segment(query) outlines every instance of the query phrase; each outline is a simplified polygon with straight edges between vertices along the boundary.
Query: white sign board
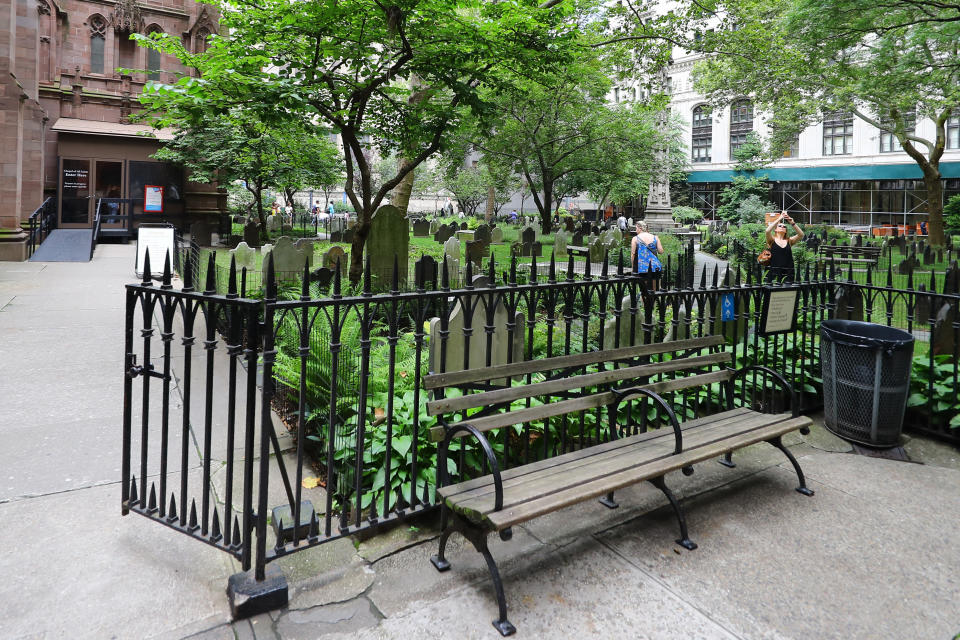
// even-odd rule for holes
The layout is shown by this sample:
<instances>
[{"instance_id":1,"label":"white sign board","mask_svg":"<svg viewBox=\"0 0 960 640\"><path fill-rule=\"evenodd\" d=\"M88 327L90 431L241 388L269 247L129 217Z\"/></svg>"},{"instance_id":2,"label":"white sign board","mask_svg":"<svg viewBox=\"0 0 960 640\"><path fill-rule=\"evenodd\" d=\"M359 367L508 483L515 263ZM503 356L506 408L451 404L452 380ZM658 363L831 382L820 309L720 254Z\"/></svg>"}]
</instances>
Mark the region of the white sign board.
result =
<instances>
[{"instance_id":1,"label":"white sign board","mask_svg":"<svg viewBox=\"0 0 960 640\"><path fill-rule=\"evenodd\" d=\"M761 319L761 335L766 335L789 332L795 328L797 301L799 290L794 288L768 288L765 295Z\"/></svg>"},{"instance_id":2,"label":"white sign board","mask_svg":"<svg viewBox=\"0 0 960 640\"><path fill-rule=\"evenodd\" d=\"M174 228L170 226L153 226L143 225L138 228L136 263L135 269L137 277L143 277L143 267L146 254L149 249L151 277L162 277L166 254L170 255L172 270L175 249Z\"/></svg>"}]
</instances>

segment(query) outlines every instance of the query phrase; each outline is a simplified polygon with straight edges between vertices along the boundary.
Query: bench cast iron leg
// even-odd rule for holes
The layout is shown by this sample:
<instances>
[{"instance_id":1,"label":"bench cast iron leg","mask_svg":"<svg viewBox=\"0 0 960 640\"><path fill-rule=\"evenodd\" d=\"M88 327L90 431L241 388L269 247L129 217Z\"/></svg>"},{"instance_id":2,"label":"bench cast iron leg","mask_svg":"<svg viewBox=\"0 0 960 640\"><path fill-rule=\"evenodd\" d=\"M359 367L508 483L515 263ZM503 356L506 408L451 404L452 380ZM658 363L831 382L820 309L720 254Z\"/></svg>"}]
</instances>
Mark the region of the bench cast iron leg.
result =
<instances>
[{"instance_id":1,"label":"bench cast iron leg","mask_svg":"<svg viewBox=\"0 0 960 640\"><path fill-rule=\"evenodd\" d=\"M675 541L688 550L693 550L697 548L697 544L689 539L685 518L678 501L666 485L663 476L647 480L660 490L669 500L674 510L678 520L680 529L680 538Z\"/></svg>"},{"instance_id":2,"label":"bench cast iron leg","mask_svg":"<svg viewBox=\"0 0 960 640\"><path fill-rule=\"evenodd\" d=\"M813 496L815 492L806 486L804 474L797 460L787 448L783 445L781 437L777 437L767 441L785 454L793 466L798 476L800 486L796 488L796 491L807 496Z\"/></svg>"},{"instance_id":3,"label":"bench cast iron leg","mask_svg":"<svg viewBox=\"0 0 960 640\"><path fill-rule=\"evenodd\" d=\"M439 553L431 558L432 563L440 572L450 569L450 564L444 557L445 545L450 535L455 531L461 533L483 556L491 576L496 594L499 613L499 617L491 623L504 636L512 635L517 630L507 618L507 609L503 584L497 566L487 545L487 531L465 520L454 513L450 513L450 523L441 535ZM511 534L509 529L501 533L500 537L505 540L510 540Z\"/></svg>"},{"instance_id":4,"label":"bench cast iron leg","mask_svg":"<svg viewBox=\"0 0 960 640\"><path fill-rule=\"evenodd\" d=\"M721 464L729 468L735 468L736 464L732 460L732 452L727 452L721 460L717 461Z\"/></svg>"},{"instance_id":5,"label":"bench cast iron leg","mask_svg":"<svg viewBox=\"0 0 960 640\"><path fill-rule=\"evenodd\" d=\"M614 496L614 492L609 492L607 495L599 499L599 502L610 509L614 509L619 507L619 504L615 501Z\"/></svg>"}]
</instances>

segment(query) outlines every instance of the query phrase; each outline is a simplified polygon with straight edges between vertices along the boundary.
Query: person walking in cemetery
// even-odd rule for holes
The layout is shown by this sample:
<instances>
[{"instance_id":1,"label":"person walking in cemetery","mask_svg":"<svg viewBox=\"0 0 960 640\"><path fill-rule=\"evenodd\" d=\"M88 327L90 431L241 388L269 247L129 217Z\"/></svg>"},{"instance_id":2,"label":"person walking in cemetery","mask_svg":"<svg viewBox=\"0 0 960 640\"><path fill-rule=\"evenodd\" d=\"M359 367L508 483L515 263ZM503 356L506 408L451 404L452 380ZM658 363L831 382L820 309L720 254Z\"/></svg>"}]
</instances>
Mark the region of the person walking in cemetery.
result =
<instances>
[{"instance_id":1,"label":"person walking in cemetery","mask_svg":"<svg viewBox=\"0 0 960 640\"><path fill-rule=\"evenodd\" d=\"M622 213L621 213L617 221L619 229L622 233L626 233L627 223L626 219Z\"/></svg>"},{"instance_id":2,"label":"person walking in cemetery","mask_svg":"<svg viewBox=\"0 0 960 640\"><path fill-rule=\"evenodd\" d=\"M804 237L804 232L785 210L766 228L765 234L770 255L770 259L765 279L770 283L793 282L795 278L795 268L792 253L792 246ZM791 236L787 237L788 225L792 226L796 233Z\"/></svg>"},{"instance_id":3,"label":"person walking in cemetery","mask_svg":"<svg viewBox=\"0 0 960 640\"><path fill-rule=\"evenodd\" d=\"M332 201L328 201L327 206L327 215L332 218L335 212L335 207Z\"/></svg>"},{"instance_id":4,"label":"person walking in cemetery","mask_svg":"<svg viewBox=\"0 0 960 640\"><path fill-rule=\"evenodd\" d=\"M665 251L658 237L648 231L648 227L646 221L636 221L636 234L631 243L631 257L634 274L659 274L663 268L658 256ZM656 289L659 277L654 276L649 285L652 290Z\"/></svg>"}]
</instances>

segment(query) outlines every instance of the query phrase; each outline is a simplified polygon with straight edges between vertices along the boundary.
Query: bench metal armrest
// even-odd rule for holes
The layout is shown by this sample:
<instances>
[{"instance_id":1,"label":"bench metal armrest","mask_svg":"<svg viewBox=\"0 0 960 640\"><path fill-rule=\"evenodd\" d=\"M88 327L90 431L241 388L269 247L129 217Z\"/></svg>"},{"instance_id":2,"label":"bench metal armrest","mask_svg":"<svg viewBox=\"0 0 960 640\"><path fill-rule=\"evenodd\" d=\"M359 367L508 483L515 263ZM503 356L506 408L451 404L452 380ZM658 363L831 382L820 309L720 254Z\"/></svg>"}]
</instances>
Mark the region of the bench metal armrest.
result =
<instances>
[{"instance_id":1,"label":"bench metal armrest","mask_svg":"<svg viewBox=\"0 0 960 640\"><path fill-rule=\"evenodd\" d=\"M495 498L494 512L501 510L503 505L503 485L500 468L490 443L481 432L471 425L462 423L447 424L445 421L446 434L439 448L439 461L438 488L447 485L449 480L446 463L449 445L454 435L460 432L466 432L474 436L479 443L490 465L491 471L494 478Z\"/></svg>"},{"instance_id":2,"label":"bench metal armrest","mask_svg":"<svg viewBox=\"0 0 960 640\"><path fill-rule=\"evenodd\" d=\"M737 379L743 377L750 371L761 371L773 377L779 384L782 388L790 394L791 410L792 417L799 417L799 401L796 391L783 375L776 371L768 367L761 365L747 365L735 371L729 382L729 403L731 410L734 396L734 384ZM805 435L810 432L808 428L803 428L799 431Z\"/></svg>"},{"instance_id":3,"label":"bench metal armrest","mask_svg":"<svg viewBox=\"0 0 960 640\"><path fill-rule=\"evenodd\" d=\"M611 391L617 399L614 405L615 410L624 402L632 399L638 396L646 396L651 398L663 408L667 413L674 431L675 439L675 446L674 455L678 454L682 452L682 433L677 419L675 413L666 401L658 394L648 389L640 387L631 387L626 389Z\"/></svg>"}]
</instances>

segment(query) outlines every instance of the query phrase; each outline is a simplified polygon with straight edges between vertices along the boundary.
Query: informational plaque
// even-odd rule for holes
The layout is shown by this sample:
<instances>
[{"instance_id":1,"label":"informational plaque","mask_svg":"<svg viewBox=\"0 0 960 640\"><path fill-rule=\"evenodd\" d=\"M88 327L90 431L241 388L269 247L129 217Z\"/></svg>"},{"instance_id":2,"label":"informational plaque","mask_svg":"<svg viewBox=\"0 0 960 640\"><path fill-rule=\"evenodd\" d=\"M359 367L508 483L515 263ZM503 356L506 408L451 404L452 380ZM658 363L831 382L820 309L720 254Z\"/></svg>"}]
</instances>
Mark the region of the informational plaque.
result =
<instances>
[{"instance_id":1,"label":"informational plaque","mask_svg":"<svg viewBox=\"0 0 960 640\"><path fill-rule=\"evenodd\" d=\"M163 213L163 195L164 187L156 185L145 185L144 208L144 213Z\"/></svg>"},{"instance_id":2,"label":"informational plaque","mask_svg":"<svg viewBox=\"0 0 960 640\"><path fill-rule=\"evenodd\" d=\"M138 228L137 243L136 264L135 269L137 277L143 277L143 265L148 249L150 257L150 277L162 277L165 260L169 252L172 270L175 247L174 228L168 225L142 225Z\"/></svg>"},{"instance_id":3,"label":"informational plaque","mask_svg":"<svg viewBox=\"0 0 960 640\"><path fill-rule=\"evenodd\" d=\"M759 334L764 336L787 333L793 331L796 325L797 305L799 289L794 287L765 287L764 292L760 328Z\"/></svg>"}]
</instances>

